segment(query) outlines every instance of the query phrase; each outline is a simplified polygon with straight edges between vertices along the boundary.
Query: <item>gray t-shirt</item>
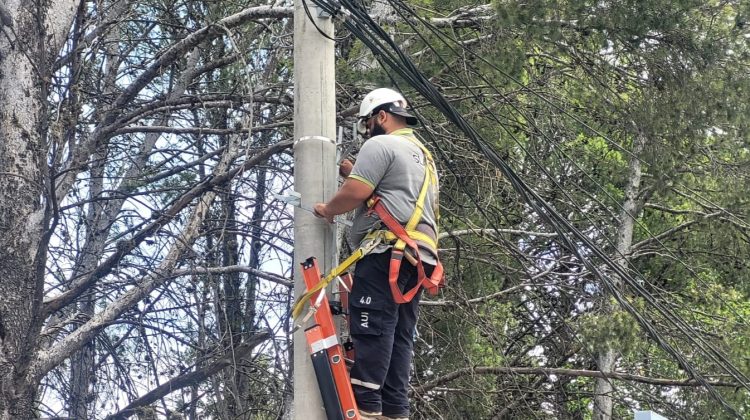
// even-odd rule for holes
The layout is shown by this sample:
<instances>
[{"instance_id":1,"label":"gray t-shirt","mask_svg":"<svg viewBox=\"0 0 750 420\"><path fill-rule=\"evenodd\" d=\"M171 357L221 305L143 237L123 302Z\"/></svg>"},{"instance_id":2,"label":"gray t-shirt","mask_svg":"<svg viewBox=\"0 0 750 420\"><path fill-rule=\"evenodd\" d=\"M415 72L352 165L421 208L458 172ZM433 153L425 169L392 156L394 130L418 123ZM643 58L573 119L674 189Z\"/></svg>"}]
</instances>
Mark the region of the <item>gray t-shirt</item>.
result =
<instances>
[{"instance_id":1,"label":"gray t-shirt","mask_svg":"<svg viewBox=\"0 0 750 420\"><path fill-rule=\"evenodd\" d=\"M427 161L420 147L403 136L408 136L417 141L411 129L400 129L390 134L372 137L363 144L349 178L364 182L374 188L374 193L380 197L387 210L404 226L415 210L417 200L426 175L425 168ZM417 229L435 239L437 230L436 213L438 202L437 174L435 174L435 182L428 190L422 216ZM379 223L379 217L373 212L368 215L366 204L356 210L351 233L352 243L359 244L367 233ZM436 264L437 250L426 243L419 242L421 259L428 264ZM380 246L374 252L385 252L390 246Z\"/></svg>"}]
</instances>

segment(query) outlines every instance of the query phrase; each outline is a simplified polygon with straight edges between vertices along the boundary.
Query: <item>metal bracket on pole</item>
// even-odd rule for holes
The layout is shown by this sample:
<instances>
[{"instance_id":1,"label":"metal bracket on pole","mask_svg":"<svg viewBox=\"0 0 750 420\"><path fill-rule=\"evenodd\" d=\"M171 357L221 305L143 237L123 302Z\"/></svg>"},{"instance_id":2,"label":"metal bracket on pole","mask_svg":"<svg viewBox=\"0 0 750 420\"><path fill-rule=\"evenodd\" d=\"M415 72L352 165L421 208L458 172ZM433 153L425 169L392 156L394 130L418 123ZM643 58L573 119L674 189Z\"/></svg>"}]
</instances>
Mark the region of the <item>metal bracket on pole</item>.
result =
<instances>
[{"instance_id":1,"label":"metal bracket on pole","mask_svg":"<svg viewBox=\"0 0 750 420\"><path fill-rule=\"evenodd\" d=\"M314 214L314 209L307 206L302 205L301 199L302 197L300 193L295 191L290 191L288 195L274 194L275 198L285 203L301 209L310 213ZM345 219L340 216L336 216L334 220L335 223L350 227L354 224L350 221Z\"/></svg>"},{"instance_id":2,"label":"metal bracket on pole","mask_svg":"<svg viewBox=\"0 0 750 420\"><path fill-rule=\"evenodd\" d=\"M318 9L318 17L321 18L328 19L326 18L331 18L332 16L331 14L322 8L318 6L315 7Z\"/></svg>"},{"instance_id":3,"label":"metal bracket on pole","mask_svg":"<svg viewBox=\"0 0 750 420\"><path fill-rule=\"evenodd\" d=\"M336 3L337 9L334 15L323 9L323 8L316 5L315 7L318 9L318 17L323 19L332 18L332 17L337 18L342 21L351 16L351 12L343 7L338 3Z\"/></svg>"},{"instance_id":4,"label":"metal bracket on pole","mask_svg":"<svg viewBox=\"0 0 750 420\"><path fill-rule=\"evenodd\" d=\"M294 141L293 148L296 148L299 143L307 141L316 141L329 142L335 144L335 141L327 137L321 136L304 136Z\"/></svg>"},{"instance_id":5,"label":"metal bracket on pole","mask_svg":"<svg viewBox=\"0 0 750 420\"><path fill-rule=\"evenodd\" d=\"M289 204L295 207L301 207L301 194L295 191L290 191L288 195L274 194L274 197L280 201L285 202L283 203Z\"/></svg>"},{"instance_id":6,"label":"metal bracket on pole","mask_svg":"<svg viewBox=\"0 0 750 420\"><path fill-rule=\"evenodd\" d=\"M668 419L652 411L635 411L634 414L634 420L668 420Z\"/></svg>"}]
</instances>

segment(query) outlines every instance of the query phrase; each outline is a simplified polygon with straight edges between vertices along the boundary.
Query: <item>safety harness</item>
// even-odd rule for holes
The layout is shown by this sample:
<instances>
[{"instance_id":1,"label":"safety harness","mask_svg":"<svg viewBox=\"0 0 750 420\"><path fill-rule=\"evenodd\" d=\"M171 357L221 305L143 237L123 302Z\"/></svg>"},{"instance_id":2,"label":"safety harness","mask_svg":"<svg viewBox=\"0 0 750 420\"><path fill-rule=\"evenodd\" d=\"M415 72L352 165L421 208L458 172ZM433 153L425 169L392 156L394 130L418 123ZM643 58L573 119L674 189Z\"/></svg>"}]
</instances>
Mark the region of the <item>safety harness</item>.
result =
<instances>
[{"instance_id":1,"label":"safety harness","mask_svg":"<svg viewBox=\"0 0 750 420\"><path fill-rule=\"evenodd\" d=\"M424 287L430 294L435 295L444 284L444 273L442 263L438 260L430 278L426 275L420 255L418 241L426 243L433 249L437 250L437 240L416 229L422 217L429 189L438 183L434 161L430 153L414 136L410 129L401 129L389 134L401 136L421 149L425 158L425 175L415 207L414 211L404 227L388 210L379 196L374 195L367 201L368 211L377 214L385 228L371 231L366 235L359 248L350 256L336 267L317 284L300 297L292 312L293 319L298 317L307 301L316 293L342 274L352 265L370 253L381 243L393 244L389 272L389 285L395 302L400 304L410 302L418 292L420 287ZM398 285L398 277L402 261L405 257L416 267L418 277L416 286L403 294ZM315 311L315 305L311 305L311 311Z\"/></svg>"},{"instance_id":2,"label":"safety harness","mask_svg":"<svg viewBox=\"0 0 750 420\"><path fill-rule=\"evenodd\" d=\"M423 214L427 195L430 188L438 183L433 159L429 151L415 138L410 130L398 130L390 134L400 135L421 149L425 158L425 174L421 189L413 212L405 226L400 224L387 209L380 198L374 195L368 201L369 212L375 212L387 229L370 232L365 238L381 235L388 244L394 242L392 250L389 271L389 284L395 303L409 303L417 293L420 287L424 287L430 294L436 294L443 283L443 267L439 260L430 277L426 276L421 258L417 241L423 242L437 250L437 241L425 233L416 230ZM417 267L418 281L415 287L403 294L398 285L398 277L402 261L405 256Z\"/></svg>"}]
</instances>

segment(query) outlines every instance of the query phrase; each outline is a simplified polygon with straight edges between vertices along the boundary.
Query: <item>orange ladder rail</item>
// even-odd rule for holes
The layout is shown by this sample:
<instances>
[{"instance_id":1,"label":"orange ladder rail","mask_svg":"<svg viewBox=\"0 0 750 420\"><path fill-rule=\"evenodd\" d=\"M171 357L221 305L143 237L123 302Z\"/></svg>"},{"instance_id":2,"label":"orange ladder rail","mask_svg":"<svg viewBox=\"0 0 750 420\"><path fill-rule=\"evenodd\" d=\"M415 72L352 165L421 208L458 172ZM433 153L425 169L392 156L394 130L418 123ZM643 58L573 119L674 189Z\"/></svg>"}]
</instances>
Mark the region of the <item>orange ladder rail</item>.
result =
<instances>
[{"instance_id":1,"label":"orange ladder rail","mask_svg":"<svg viewBox=\"0 0 750 420\"><path fill-rule=\"evenodd\" d=\"M315 324L305 332L314 366L318 380L328 419L361 420L357 407L346 366L342 348L339 342L335 327L333 316L328 299L325 295L325 288L311 296L310 302L317 304L314 314ZM311 290L320 282L322 277L315 257L311 257L301 263L303 276L307 289ZM324 349L327 356L327 363L323 363L320 358ZM332 376L333 387L331 385L331 379L328 375ZM338 408L334 407L338 399ZM328 371L325 365L331 366ZM334 392L336 398L330 394Z\"/></svg>"}]
</instances>

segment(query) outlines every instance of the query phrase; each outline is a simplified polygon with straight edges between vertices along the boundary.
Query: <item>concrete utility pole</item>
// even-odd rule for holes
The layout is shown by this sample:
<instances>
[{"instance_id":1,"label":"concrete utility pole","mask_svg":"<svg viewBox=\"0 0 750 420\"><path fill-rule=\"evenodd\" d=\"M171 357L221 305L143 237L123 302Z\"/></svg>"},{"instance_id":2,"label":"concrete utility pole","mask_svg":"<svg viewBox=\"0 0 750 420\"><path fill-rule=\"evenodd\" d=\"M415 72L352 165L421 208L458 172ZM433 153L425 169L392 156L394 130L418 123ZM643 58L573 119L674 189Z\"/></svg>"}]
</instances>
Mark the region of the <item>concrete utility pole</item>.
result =
<instances>
[{"instance_id":1,"label":"concrete utility pole","mask_svg":"<svg viewBox=\"0 0 750 420\"><path fill-rule=\"evenodd\" d=\"M302 0L294 0L294 134L296 142L294 148L294 169L295 191L301 194L302 207L312 208L316 202L327 202L337 190L336 166L335 77L334 43L319 33L315 25L332 38L334 33L332 18L318 17L318 9L308 0L307 5L314 20L314 25L306 14ZM312 256L316 256L322 270L326 272L332 268L336 257L333 226L303 210L295 207L294 218L294 262L295 296L299 297L306 290L299 263ZM294 334L293 380L294 386L293 419L326 420L317 382L308 353L304 331L300 330Z\"/></svg>"}]
</instances>

